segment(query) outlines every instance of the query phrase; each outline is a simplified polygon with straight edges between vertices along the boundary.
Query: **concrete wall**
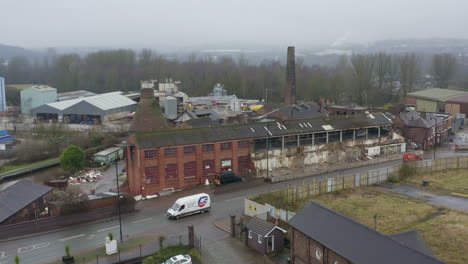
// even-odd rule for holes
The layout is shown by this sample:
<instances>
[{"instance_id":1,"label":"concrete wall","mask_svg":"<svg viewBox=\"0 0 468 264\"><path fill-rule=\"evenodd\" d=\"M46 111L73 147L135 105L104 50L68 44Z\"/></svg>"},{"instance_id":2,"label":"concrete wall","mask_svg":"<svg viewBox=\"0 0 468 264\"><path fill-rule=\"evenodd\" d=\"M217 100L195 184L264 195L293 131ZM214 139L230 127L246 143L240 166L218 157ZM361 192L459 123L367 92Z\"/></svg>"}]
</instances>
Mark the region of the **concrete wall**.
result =
<instances>
[{"instance_id":1,"label":"concrete wall","mask_svg":"<svg viewBox=\"0 0 468 264\"><path fill-rule=\"evenodd\" d=\"M417 109L418 111L429 112L438 112L437 102L421 99L417 99L416 101Z\"/></svg>"}]
</instances>

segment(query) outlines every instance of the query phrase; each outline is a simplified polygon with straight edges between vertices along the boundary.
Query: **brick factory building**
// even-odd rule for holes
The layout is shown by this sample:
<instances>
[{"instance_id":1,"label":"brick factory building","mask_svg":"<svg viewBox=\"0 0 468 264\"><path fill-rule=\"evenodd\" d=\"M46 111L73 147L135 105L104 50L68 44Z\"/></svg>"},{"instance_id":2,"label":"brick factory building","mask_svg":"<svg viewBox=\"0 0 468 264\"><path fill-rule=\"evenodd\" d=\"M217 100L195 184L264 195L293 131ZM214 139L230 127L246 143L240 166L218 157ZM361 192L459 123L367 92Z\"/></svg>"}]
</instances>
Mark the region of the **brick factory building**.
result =
<instances>
[{"instance_id":1,"label":"brick factory building","mask_svg":"<svg viewBox=\"0 0 468 264\"><path fill-rule=\"evenodd\" d=\"M145 132L135 133L129 137L127 149L127 174L130 191L135 194L152 195L162 191L167 188L183 189L202 184L206 179L212 180L215 174L224 171L232 171L238 174L262 177L268 167L270 171L283 168L289 168L293 170L298 167L352 162L370 156L382 156L404 152L405 146L402 140L394 137L391 120L382 112L372 114L358 114L351 116L320 117L308 119L277 122L249 123L225 126Z\"/></svg>"}]
</instances>

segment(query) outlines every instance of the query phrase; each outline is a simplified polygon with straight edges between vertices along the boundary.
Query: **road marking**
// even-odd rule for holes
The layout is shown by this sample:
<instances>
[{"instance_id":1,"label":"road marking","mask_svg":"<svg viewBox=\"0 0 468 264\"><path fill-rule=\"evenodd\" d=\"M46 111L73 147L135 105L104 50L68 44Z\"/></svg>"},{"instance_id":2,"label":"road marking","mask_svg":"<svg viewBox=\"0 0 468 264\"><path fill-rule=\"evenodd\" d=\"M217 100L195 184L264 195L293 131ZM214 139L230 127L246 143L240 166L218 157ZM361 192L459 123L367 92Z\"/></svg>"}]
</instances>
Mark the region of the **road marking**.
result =
<instances>
[{"instance_id":1,"label":"road marking","mask_svg":"<svg viewBox=\"0 0 468 264\"><path fill-rule=\"evenodd\" d=\"M235 198L224 200L228 202L240 199L243 199L245 197L238 197L236 198Z\"/></svg>"},{"instance_id":2,"label":"road marking","mask_svg":"<svg viewBox=\"0 0 468 264\"><path fill-rule=\"evenodd\" d=\"M90 240L93 239L95 235L91 235L86 239Z\"/></svg>"},{"instance_id":3,"label":"road marking","mask_svg":"<svg viewBox=\"0 0 468 264\"><path fill-rule=\"evenodd\" d=\"M24 247L18 248L17 253L23 253L28 252L33 250L42 248L47 246L51 244L48 242L44 243L36 244L35 245Z\"/></svg>"},{"instance_id":4,"label":"road marking","mask_svg":"<svg viewBox=\"0 0 468 264\"><path fill-rule=\"evenodd\" d=\"M116 226L115 226L103 229L96 231L99 232L100 232L112 229L117 228L120 226L118 225Z\"/></svg>"},{"instance_id":5,"label":"road marking","mask_svg":"<svg viewBox=\"0 0 468 264\"><path fill-rule=\"evenodd\" d=\"M149 220L153 219L151 218L153 217L148 217L150 218L147 218L135 221L131 222L135 224L138 223Z\"/></svg>"},{"instance_id":6,"label":"road marking","mask_svg":"<svg viewBox=\"0 0 468 264\"><path fill-rule=\"evenodd\" d=\"M81 235L77 235L61 239L57 240L60 242L62 242L70 240L81 237L87 235L85 234L79 234Z\"/></svg>"},{"instance_id":7,"label":"road marking","mask_svg":"<svg viewBox=\"0 0 468 264\"><path fill-rule=\"evenodd\" d=\"M0 259L5 258L6 258L5 253L6 252L0 252Z\"/></svg>"}]
</instances>

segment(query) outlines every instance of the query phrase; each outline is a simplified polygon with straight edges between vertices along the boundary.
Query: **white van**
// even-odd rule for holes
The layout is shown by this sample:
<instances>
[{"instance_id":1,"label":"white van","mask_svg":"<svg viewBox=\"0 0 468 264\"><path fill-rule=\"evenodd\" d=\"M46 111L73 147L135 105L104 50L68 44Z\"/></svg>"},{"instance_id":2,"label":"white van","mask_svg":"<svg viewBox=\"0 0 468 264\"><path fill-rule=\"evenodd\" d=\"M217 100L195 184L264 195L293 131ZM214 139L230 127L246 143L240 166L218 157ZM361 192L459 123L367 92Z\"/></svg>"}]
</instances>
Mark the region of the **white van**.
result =
<instances>
[{"instance_id":1,"label":"white van","mask_svg":"<svg viewBox=\"0 0 468 264\"><path fill-rule=\"evenodd\" d=\"M181 217L193 214L200 213L205 213L211 209L211 200L209 195L205 193L196 194L178 199L172 206L172 207L167 210L167 214L168 218L177 219Z\"/></svg>"}]
</instances>

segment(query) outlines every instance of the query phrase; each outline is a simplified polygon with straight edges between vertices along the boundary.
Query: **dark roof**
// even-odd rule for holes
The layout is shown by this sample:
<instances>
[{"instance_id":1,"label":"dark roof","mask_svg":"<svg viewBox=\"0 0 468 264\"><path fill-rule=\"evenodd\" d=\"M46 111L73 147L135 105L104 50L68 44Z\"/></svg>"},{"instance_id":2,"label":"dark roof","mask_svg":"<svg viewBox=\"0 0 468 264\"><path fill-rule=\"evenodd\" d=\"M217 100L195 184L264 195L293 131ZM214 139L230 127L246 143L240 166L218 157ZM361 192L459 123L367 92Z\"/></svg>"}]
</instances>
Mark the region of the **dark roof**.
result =
<instances>
[{"instance_id":1,"label":"dark roof","mask_svg":"<svg viewBox=\"0 0 468 264\"><path fill-rule=\"evenodd\" d=\"M294 105L286 107L280 108L279 111L280 111L288 117L288 119L307 119L314 118L327 115L329 113L328 112L325 108L321 108L319 105L315 104L301 104L299 105Z\"/></svg>"},{"instance_id":2,"label":"dark roof","mask_svg":"<svg viewBox=\"0 0 468 264\"><path fill-rule=\"evenodd\" d=\"M185 129L159 131L135 134L136 144L141 148L159 147L166 146L184 145L200 143L257 138L273 137L286 135L316 132L368 127L376 126L391 125L392 121L383 113L375 113L368 116L361 114L350 116L346 116L320 117L312 119L282 121L280 122L270 122L248 123L212 127ZM331 127L324 128L328 125Z\"/></svg>"},{"instance_id":3,"label":"dark roof","mask_svg":"<svg viewBox=\"0 0 468 264\"><path fill-rule=\"evenodd\" d=\"M43 185L24 180L23 180L16 183L1 191L0 192L0 223L7 219L34 201L38 199L54 189L48 186Z\"/></svg>"},{"instance_id":4,"label":"dark roof","mask_svg":"<svg viewBox=\"0 0 468 264\"><path fill-rule=\"evenodd\" d=\"M431 113L423 113L426 115L424 116L420 113L416 111L406 111L408 112L404 112L400 113L400 117L405 124L407 126L411 127L430 128L435 126L437 122L441 122L451 115L447 114Z\"/></svg>"},{"instance_id":5,"label":"dark roof","mask_svg":"<svg viewBox=\"0 0 468 264\"><path fill-rule=\"evenodd\" d=\"M335 252L353 263L366 264L393 264L397 263L402 264L439 264L444 262L413 249L393 239L370 228L321 205L312 201L310 204L296 214L289 222L292 227L297 230Z\"/></svg>"},{"instance_id":6,"label":"dark roof","mask_svg":"<svg viewBox=\"0 0 468 264\"><path fill-rule=\"evenodd\" d=\"M221 125L221 123L212 119L211 117L205 116L206 117L195 118L188 120L185 123L191 126L192 127L206 127L217 126Z\"/></svg>"},{"instance_id":7,"label":"dark roof","mask_svg":"<svg viewBox=\"0 0 468 264\"><path fill-rule=\"evenodd\" d=\"M396 234L390 235L390 237L398 242L407 246L423 253L427 255L433 256L431 249L429 248L422 237L421 233L419 231L415 230L412 230L408 231Z\"/></svg>"},{"instance_id":8,"label":"dark roof","mask_svg":"<svg viewBox=\"0 0 468 264\"><path fill-rule=\"evenodd\" d=\"M269 222L258 218L256 217L252 217L251 219L247 221L243 226L249 230L250 230L259 235L264 236L268 235L273 229L278 229L281 231L285 232L286 231Z\"/></svg>"}]
</instances>

